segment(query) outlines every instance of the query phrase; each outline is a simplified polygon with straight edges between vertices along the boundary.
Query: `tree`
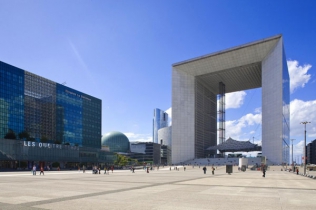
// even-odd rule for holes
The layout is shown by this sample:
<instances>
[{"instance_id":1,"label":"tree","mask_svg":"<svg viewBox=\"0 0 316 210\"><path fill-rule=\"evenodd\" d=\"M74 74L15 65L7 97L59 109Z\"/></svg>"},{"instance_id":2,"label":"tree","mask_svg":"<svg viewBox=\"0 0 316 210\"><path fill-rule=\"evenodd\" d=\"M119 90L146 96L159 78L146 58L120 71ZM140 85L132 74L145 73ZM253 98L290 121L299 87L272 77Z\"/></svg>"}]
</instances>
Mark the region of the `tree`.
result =
<instances>
[{"instance_id":1,"label":"tree","mask_svg":"<svg viewBox=\"0 0 316 210\"><path fill-rule=\"evenodd\" d=\"M122 166L126 166L128 162L128 161L127 157L123 155L117 154L117 158L115 162L114 163L115 165Z\"/></svg>"},{"instance_id":2,"label":"tree","mask_svg":"<svg viewBox=\"0 0 316 210\"><path fill-rule=\"evenodd\" d=\"M128 158L127 161L128 159L129 165L139 165L139 163L137 159Z\"/></svg>"},{"instance_id":3,"label":"tree","mask_svg":"<svg viewBox=\"0 0 316 210\"><path fill-rule=\"evenodd\" d=\"M53 162L52 165L52 167L56 168L60 166L60 163L58 162Z\"/></svg>"},{"instance_id":4,"label":"tree","mask_svg":"<svg viewBox=\"0 0 316 210\"><path fill-rule=\"evenodd\" d=\"M57 144L61 144L61 141L57 140L55 140L54 143Z\"/></svg>"},{"instance_id":5,"label":"tree","mask_svg":"<svg viewBox=\"0 0 316 210\"><path fill-rule=\"evenodd\" d=\"M29 140L30 139L30 135L27 131L23 131L18 134L19 139Z\"/></svg>"},{"instance_id":6,"label":"tree","mask_svg":"<svg viewBox=\"0 0 316 210\"><path fill-rule=\"evenodd\" d=\"M42 143L47 143L48 139L47 137L43 136L42 137L40 140Z\"/></svg>"},{"instance_id":7,"label":"tree","mask_svg":"<svg viewBox=\"0 0 316 210\"><path fill-rule=\"evenodd\" d=\"M4 138L7 139L17 139L16 135L12 129L9 129L8 133L6 134Z\"/></svg>"}]
</instances>

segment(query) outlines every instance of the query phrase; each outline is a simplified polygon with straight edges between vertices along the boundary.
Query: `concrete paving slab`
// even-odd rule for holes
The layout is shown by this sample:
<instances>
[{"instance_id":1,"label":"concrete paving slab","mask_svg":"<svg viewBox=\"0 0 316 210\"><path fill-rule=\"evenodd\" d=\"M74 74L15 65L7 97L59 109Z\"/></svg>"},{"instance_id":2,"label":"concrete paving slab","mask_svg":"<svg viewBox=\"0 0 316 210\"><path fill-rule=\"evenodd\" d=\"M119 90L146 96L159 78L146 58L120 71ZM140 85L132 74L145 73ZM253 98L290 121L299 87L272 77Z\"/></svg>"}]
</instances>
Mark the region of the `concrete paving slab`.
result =
<instances>
[{"instance_id":1,"label":"concrete paving slab","mask_svg":"<svg viewBox=\"0 0 316 210\"><path fill-rule=\"evenodd\" d=\"M316 209L316 180L284 171L276 167L266 173L266 177L263 179L261 171L253 171L239 172L235 166L232 175L225 174L225 167L218 167L214 176L210 173L204 174L201 168L196 168L187 167L186 171L182 170L176 171L166 167L147 173L142 170L137 170L135 174L130 171L115 171L109 175L101 174L92 174L89 170L85 173L74 171L46 172L44 176L34 176L27 172L0 172L0 210L19 209L31 210L46 209L56 210L63 209L71 210L76 209L131 209L135 210L150 209L154 210L199 209L252 209Z\"/></svg>"}]
</instances>

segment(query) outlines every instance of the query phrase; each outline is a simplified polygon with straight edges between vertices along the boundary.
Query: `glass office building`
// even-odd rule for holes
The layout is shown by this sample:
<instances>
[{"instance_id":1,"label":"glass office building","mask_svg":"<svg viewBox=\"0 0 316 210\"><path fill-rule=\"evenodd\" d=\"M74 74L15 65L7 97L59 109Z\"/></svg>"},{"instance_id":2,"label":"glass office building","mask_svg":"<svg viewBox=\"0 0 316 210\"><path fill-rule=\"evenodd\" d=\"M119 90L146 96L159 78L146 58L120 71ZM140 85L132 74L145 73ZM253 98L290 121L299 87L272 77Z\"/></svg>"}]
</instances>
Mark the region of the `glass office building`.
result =
<instances>
[{"instance_id":1,"label":"glass office building","mask_svg":"<svg viewBox=\"0 0 316 210\"><path fill-rule=\"evenodd\" d=\"M0 139L16 139L38 143L47 143L51 145L67 145L76 148L88 148L101 149L101 107L102 101L99 99L31 73L5 63L0 61ZM45 159L45 153L41 159ZM83 156L87 153L82 153ZM23 133L28 135L22 135ZM79 157L79 151L77 156Z\"/></svg>"},{"instance_id":2,"label":"glass office building","mask_svg":"<svg viewBox=\"0 0 316 210\"><path fill-rule=\"evenodd\" d=\"M167 127L168 125L168 114L165 112L157 108L155 109L154 110L153 127L153 143L157 143L160 144L162 143L158 141L158 130L161 128Z\"/></svg>"},{"instance_id":3,"label":"glass office building","mask_svg":"<svg viewBox=\"0 0 316 210\"><path fill-rule=\"evenodd\" d=\"M84 146L97 148L101 148L101 100L39 76L4 63L0 61L0 84L1 88L0 95L0 139L4 137L10 129L17 135L23 131L28 132L32 140L38 142L44 139L49 142L54 143L68 143L71 145Z\"/></svg>"}]
</instances>

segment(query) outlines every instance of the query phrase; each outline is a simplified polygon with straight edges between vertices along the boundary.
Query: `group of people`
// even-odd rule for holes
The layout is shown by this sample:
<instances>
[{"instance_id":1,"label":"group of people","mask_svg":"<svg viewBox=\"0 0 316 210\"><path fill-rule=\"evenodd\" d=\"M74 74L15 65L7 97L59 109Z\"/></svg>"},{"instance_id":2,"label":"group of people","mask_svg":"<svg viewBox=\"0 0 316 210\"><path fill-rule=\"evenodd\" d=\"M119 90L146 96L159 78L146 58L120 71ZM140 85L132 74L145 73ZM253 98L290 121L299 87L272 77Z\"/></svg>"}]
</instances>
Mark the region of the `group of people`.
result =
<instances>
[{"instance_id":1,"label":"group of people","mask_svg":"<svg viewBox=\"0 0 316 210\"><path fill-rule=\"evenodd\" d=\"M33 165L32 171L33 175L36 175L37 168L36 165ZM40 168L40 175L44 175L44 169L42 165Z\"/></svg>"},{"instance_id":2,"label":"group of people","mask_svg":"<svg viewBox=\"0 0 316 210\"><path fill-rule=\"evenodd\" d=\"M212 175L216 174L215 173L215 167L213 165L211 169L212 169ZM205 165L203 168L204 174L206 174L207 169Z\"/></svg>"},{"instance_id":3,"label":"group of people","mask_svg":"<svg viewBox=\"0 0 316 210\"><path fill-rule=\"evenodd\" d=\"M93 166L92 171L93 174L101 174L101 167ZM109 174L111 169L112 172L113 174L114 166L111 166L107 168L108 167L104 166L104 174ZM83 173L85 173L85 169L83 169Z\"/></svg>"}]
</instances>

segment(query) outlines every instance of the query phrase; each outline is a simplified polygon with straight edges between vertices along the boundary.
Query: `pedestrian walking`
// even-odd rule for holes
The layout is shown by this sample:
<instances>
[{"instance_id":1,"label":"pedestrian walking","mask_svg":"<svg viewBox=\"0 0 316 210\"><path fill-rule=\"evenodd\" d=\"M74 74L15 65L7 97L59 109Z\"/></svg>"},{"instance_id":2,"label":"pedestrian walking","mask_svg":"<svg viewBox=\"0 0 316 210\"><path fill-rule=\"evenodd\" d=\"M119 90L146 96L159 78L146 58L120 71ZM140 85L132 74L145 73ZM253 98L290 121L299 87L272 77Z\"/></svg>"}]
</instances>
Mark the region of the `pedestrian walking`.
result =
<instances>
[{"instance_id":1,"label":"pedestrian walking","mask_svg":"<svg viewBox=\"0 0 316 210\"><path fill-rule=\"evenodd\" d=\"M212 165L212 175L214 175L215 169Z\"/></svg>"},{"instance_id":2,"label":"pedestrian walking","mask_svg":"<svg viewBox=\"0 0 316 210\"><path fill-rule=\"evenodd\" d=\"M263 177L265 177L266 169L264 165L263 166L263 170L262 168L263 173Z\"/></svg>"},{"instance_id":3,"label":"pedestrian walking","mask_svg":"<svg viewBox=\"0 0 316 210\"><path fill-rule=\"evenodd\" d=\"M85 173L85 165L83 165L83 173Z\"/></svg>"},{"instance_id":4,"label":"pedestrian walking","mask_svg":"<svg viewBox=\"0 0 316 210\"><path fill-rule=\"evenodd\" d=\"M132 172L133 174L135 169L133 165L132 170Z\"/></svg>"},{"instance_id":5,"label":"pedestrian walking","mask_svg":"<svg viewBox=\"0 0 316 210\"><path fill-rule=\"evenodd\" d=\"M104 168L104 174L106 174L107 169L105 165Z\"/></svg>"},{"instance_id":6,"label":"pedestrian walking","mask_svg":"<svg viewBox=\"0 0 316 210\"><path fill-rule=\"evenodd\" d=\"M44 168L42 166L40 169L40 175L43 174L44 176Z\"/></svg>"},{"instance_id":7,"label":"pedestrian walking","mask_svg":"<svg viewBox=\"0 0 316 210\"><path fill-rule=\"evenodd\" d=\"M207 169L205 165L203 168L204 174L206 174Z\"/></svg>"},{"instance_id":8,"label":"pedestrian walking","mask_svg":"<svg viewBox=\"0 0 316 210\"><path fill-rule=\"evenodd\" d=\"M32 170L33 171L33 175L36 175L36 166L34 164Z\"/></svg>"},{"instance_id":9,"label":"pedestrian walking","mask_svg":"<svg viewBox=\"0 0 316 210\"><path fill-rule=\"evenodd\" d=\"M299 170L297 166L296 170L297 176L299 174Z\"/></svg>"}]
</instances>

